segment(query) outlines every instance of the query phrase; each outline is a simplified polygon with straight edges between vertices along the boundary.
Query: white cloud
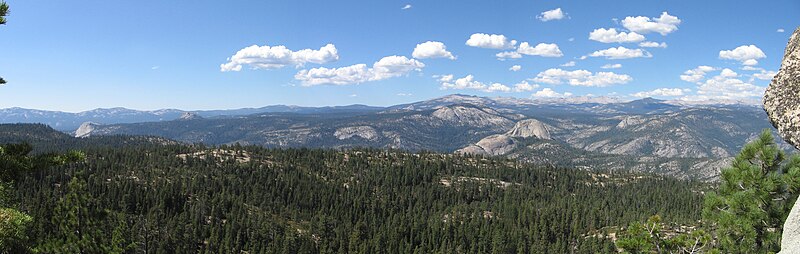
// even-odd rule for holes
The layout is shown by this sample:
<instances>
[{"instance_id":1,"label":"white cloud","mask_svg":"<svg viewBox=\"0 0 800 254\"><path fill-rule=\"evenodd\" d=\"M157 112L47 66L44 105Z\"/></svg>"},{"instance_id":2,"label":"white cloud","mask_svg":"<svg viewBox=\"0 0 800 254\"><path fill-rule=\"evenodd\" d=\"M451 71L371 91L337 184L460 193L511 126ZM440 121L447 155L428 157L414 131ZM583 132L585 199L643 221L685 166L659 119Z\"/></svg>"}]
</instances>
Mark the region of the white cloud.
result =
<instances>
[{"instance_id":1,"label":"white cloud","mask_svg":"<svg viewBox=\"0 0 800 254\"><path fill-rule=\"evenodd\" d=\"M399 96L411 96L414 94L408 93L399 93L395 95Z\"/></svg>"},{"instance_id":2,"label":"white cloud","mask_svg":"<svg viewBox=\"0 0 800 254\"><path fill-rule=\"evenodd\" d=\"M661 43L649 41L646 41L644 42L639 43L640 48L641 47L656 48L667 48L667 44L665 42L661 42Z\"/></svg>"},{"instance_id":3,"label":"white cloud","mask_svg":"<svg viewBox=\"0 0 800 254\"><path fill-rule=\"evenodd\" d=\"M697 68L690 70L685 71L683 75L680 75L681 80L682 80L695 83L700 81L704 79L706 74L706 73L717 70L717 68L709 66L698 66Z\"/></svg>"},{"instance_id":4,"label":"white cloud","mask_svg":"<svg viewBox=\"0 0 800 254\"><path fill-rule=\"evenodd\" d=\"M516 40L510 40L503 35L491 34L476 33L472 34L465 44L469 46L475 47L497 49L509 49L514 48L517 42Z\"/></svg>"},{"instance_id":5,"label":"white cloud","mask_svg":"<svg viewBox=\"0 0 800 254\"><path fill-rule=\"evenodd\" d=\"M501 92L509 92L512 90L509 87L499 83L491 83L486 89L487 92L496 92L494 91Z\"/></svg>"},{"instance_id":6,"label":"white cloud","mask_svg":"<svg viewBox=\"0 0 800 254\"><path fill-rule=\"evenodd\" d=\"M560 50L557 44L553 44L541 43L537 44L535 47L531 47L527 42L522 42L517 50L518 53L526 55L548 57L560 57L564 55Z\"/></svg>"},{"instance_id":7,"label":"white cloud","mask_svg":"<svg viewBox=\"0 0 800 254\"><path fill-rule=\"evenodd\" d=\"M645 40L644 36L635 32L625 33L627 32L619 32L614 28L607 29L599 28L591 32L588 39L592 40L605 43L622 43L639 42Z\"/></svg>"},{"instance_id":8,"label":"white cloud","mask_svg":"<svg viewBox=\"0 0 800 254\"><path fill-rule=\"evenodd\" d=\"M696 99L713 99L736 100L763 96L765 87L756 86L738 79L734 77L735 72L723 70L723 73L707 80L698 87Z\"/></svg>"},{"instance_id":9,"label":"white cloud","mask_svg":"<svg viewBox=\"0 0 800 254\"><path fill-rule=\"evenodd\" d=\"M568 39L569 42L573 42L575 39L576 38L572 38L572 37Z\"/></svg>"},{"instance_id":10,"label":"white cloud","mask_svg":"<svg viewBox=\"0 0 800 254\"><path fill-rule=\"evenodd\" d=\"M275 69L282 68L289 65L300 67L307 63L321 64L339 60L338 52L334 44L328 44L318 50L305 49L297 51L291 51L282 45L276 46L263 46L253 45L242 49L229 58L227 63L220 65L221 71L240 71L243 65L248 65L254 69Z\"/></svg>"},{"instance_id":11,"label":"white cloud","mask_svg":"<svg viewBox=\"0 0 800 254\"><path fill-rule=\"evenodd\" d=\"M742 62L742 64L746 66L754 66L758 64L758 61L754 59L749 59Z\"/></svg>"},{"instance_id":12,"label":"white cloud","mask_svg":"<svg viewBox=\"0 0 800 254\"><path fill-rule=\"evenodd\" d=\"M541 21L546 22L552 20L558 20L562 19L566 17L565 13L560 9L562 8L559 8L555 9L543 12L539 15L536 17Z\"/></svg>"},{"instance_id":13,"label":"white cloud","mask_svg":"<svg viewBox=\"0 0 800 254\"><path fill-rule=\"evenodd\" d=\"M654 18L644 17L646 16L627 17L621 21L622 26L633 32L644 34L655 32L662 35L666 35L679 29L677 27L681 22L681 20L675 16L670 16L667 12L663 12L660 17Z\"/></svg>"},{"instance_id":14,"label":"white cloud","mask_svg":"<svg viewBox=\"0 0 800 254\"><path fill-rule=\"evenodd\" d=\"M419 44L417 44L412 54L413 57L418 59L433 58L447 58L452 60L456 59L451 52L447 51L446 47L443 42L433 41L429 41Z\"/></svg>"},{"instance_id":15,"label":"white cloud","mask_svg":"<svg viewBox=\"0 0 800 254\"><path fill-rule=\"evenodd\" d=\"M606 64L600 67L600 68L605 69L614 69L621 68L622 66L622 65L618 63L616 64Z\"/></svg>"},{"instance_id":16,"label":"white cloud","mask_svg":"<svg viewBox=\"0 0 800 254\"><path fill-rule=\"evenodd\" d=\"M350 94L349 97L356 97L359 95L355 94Z\"/></svg>"},{"instance_id":17,"label":"white cloud","mask_svg":"<svg viewBox=\"0 0 800 254\"><path fill-rule=\"evenodd\" d=\"M514 91L517 92L533 91L535 89L539 87L539 85L537 84L531 84L526 81L523 81L519 83L514 85Z\"/></svg>"},{"instance_id":18,"label":"white cloud","mask_svg":"<svg viewBox=\"0 0 800 254\"><path fill-rule=\"evenodd\" d=\"M777 29L778 34L779 33L781 33L785 32L785 30L781 28Z\"/></svg>"},{"instance_id":19,"label":"white cloud","mask_svg":"<svg viewBox=\"0 0 800 254\"><path fill-rule=\"evenodd\" d=\"M498 83L487 84L474 80L474 75L468 75L464 77L453 80L453 75L443 75L438 77L438 81L442 83L440 87L442 90L453 89L461 90L466 89L478 90L486 92L510 92L511 88L502 84Z\"/></svg>"},{"instance_id":20,"label":"white cloud","mask_svg":"<svg viewBox=\"0 0 800 254\"><path fill-rule=\"evenodd\" d=\"M295 79L301 81L303 86L309 86L327 84L340 85L357 84L372 81L376 81L401 76L413 71L418 71L425 67L423 63L416 60L407 58L404 56L387 56L374 63L370 69L366 64L359 64L337 68L327 68L321 67L308 70L302 70L295 75Z\"/></svg>"},{"instance_id":21,"label":"white cloud","mask_svg":"<svg viewBox=\"0 0 800 254\"><path fill-rule=\"evenodd\" d=\"M545 98L559 98L568 97L572 96L572 93L567 92L561 93L559 93L554 91L550 88L545 88L532 94L532 97Z\"/></svg>"},{"instance_id":22,"label":"white cloud","mask_svg":"<svg viewBox=\"0 0 800 254\"><path fill-rule=\"evenodd\" d=\"M726 68L720 72L719 76L725 78L729 78L738 77L738 73L735 72L730 69Z\"/></svg>"},{"instance_id":23,"label":"white cloud","mask_svg":"<svg viewBox=\"0 0 800 254\"><path fill-rule=\"evenodd\" d=\"M514 65L508 69L515 72L521 70L522 67L519 65Z\"/></svg>"},{"instance_id":24,"label":"white cloud","mask_svg":"<svg viewBox=\"0 0 800 254\"><path fill-rule=\"evenodd\" d=\"M404 5L401 9L402 10L406 10L412 8L412 5L408 4Z\"/></svg>"},{"instance_id":25,"label":"white cloud","mask_svg":"<svg viewBox=\"0 0 800 254\"><path fill-rule=\"evenodd\" d=\"M160 68L160 66L153 66L152 65L151 70L156 70Z\"/></svg>"},{"instance_id":26,"label":"white cloud","mask_svg":"<svg viewBox=\"0 0 800 254\"><path fill-rule=\"evenodd\" d=\"M522 54L519 53L515 51L507 51L505 52L501 52L496 54L496 57L501 60L508 59L517 59L522 57Z\"/></svg>"},{"instance_id":27,"label":"white cloud","mask_svg":"<svg viewBox=\"0 0 800 254\"><path fill-rule=\"evenodd\" d=\"M723 50L719 52L719 58L740 61L744 65L754 65L758 64L757 59L766 58L766 56L761 49L754 45L744 45L736 48L732 50Z\"/></svg>"},{"instance_id":28,"label":"white cloud","mask_svg":"<svg viewBox=\"0 0 800 254\"><path fill-rule=\"evenodd\" d=\"M770 71L762 70L758 73L755 73L752 75L753 77L754 78L762 80L772 80L775 76L778 73L774 71Z\"/></svg>"},{"instance_id":29,"label":"white cloud","mask_svg":"<svg viewBox=\"0 0 800 254\"><path fill-rule=\"evenodd\" d=\"M568 71L560 69L549 69L539 73L535 78L531 79L536 82L551 84L561 84L566 83L573 86L605 87L610 85L619 84L625 84L633 80L630 76L623 74L618 74L611 72L599 72L595 73L585 70L580 70Z\"/></svg>"},{"instance_id":30,"label":"white cloud","mask_svg":"<svg viewBox=\"0 0 800 254\"><path fill-rule=\"evenodd\" d=\"M516 50L517 51L509 51L497 53L496 56L501 59L508 58L514 58L512 59L520 58L524 55L536 56L549 57L559 57L564 56L562 52L559 48L557 44L539 43L535 47L531 47L528 42L522 42Z\"/></svg>"},{"instance_id":31,"label":"white cloud","mask_svg":"<svg viewBox=\"0 0 800 254\"><path fill-rule=\"evenodd\" d=\"M689 89L671 88L659 88L654 90L635 93L631 96L643 98L648 97L668 97L683 96L685 92L689 92L690 90Z\"/></svg>"},{"instance_id":32,"label":"white cloud","mask_svg":"<svg viewBox=\"0 0 800 254\"><path fill-rule=\"evenodd\" d=\"M653 56L648 52L641 49L629 49L621 46L616 48L610 48L593 52L588 56L595 57L604 57L608 59L618 59L637 58L642 57L647 58Z\"/></svg>"},{"instance_id":33,"label":"white cloud","mask_svg":"<svg viewBox=\"0 0 800 254\"><path fill-rule=\"evenodd\" d=\"M566 67L572 67L576 65L576 62L574 61L569 61L569 62L562 64L559 66Z\"/></svg>"},{"instance_id":34,"label":"white cloud","mask_svg":"<svg viewBox=\"0 0 800 254\"><path fill-rule=\"evenodd\" d=\"M740 69L748 71L761 71L765 69L762 68L750 66L744 66Z\"/></svg>"}]
</instances>

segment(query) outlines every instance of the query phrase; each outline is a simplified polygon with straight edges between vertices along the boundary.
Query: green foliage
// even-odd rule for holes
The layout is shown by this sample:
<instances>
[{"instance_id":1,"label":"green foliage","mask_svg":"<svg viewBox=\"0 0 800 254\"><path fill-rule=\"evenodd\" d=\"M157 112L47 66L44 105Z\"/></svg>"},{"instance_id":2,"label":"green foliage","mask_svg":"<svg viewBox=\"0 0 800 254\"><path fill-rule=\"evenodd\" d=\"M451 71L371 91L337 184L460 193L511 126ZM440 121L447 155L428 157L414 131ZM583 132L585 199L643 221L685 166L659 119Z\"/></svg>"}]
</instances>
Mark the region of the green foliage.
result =
<instances>
[{"instance_id":1,"label":"green foliage","mask_svg":"<svg viewBox=\"0 0 800 254\"><path fill-rule=\"evenodd\" d=\"M780 239L783 224L797 197L797 190L800 185L800 158L794 157L787 162L785 153L777 147L769 130L765 130L758 138L746 145L734 160L731 167L722 170L719 189L715 192L707 194L703 210L703 218L715 235L718 249L725 253L759 253L776 252L780 250Z\"/></svg>"},{"instance_id":2,"label":"green foliage","mask_svg":"<svg viewBox=\"0 0 800 254\"><path fill-rule=\"evenodd\" d=\"M103 236L99 221L105 219L105 214L99 210L95 201L87 191L87 182L74 176L68 183L66 195L57 204L53 212L52 224L56 227L52 229L52 235L47 238L51 239L42 246L41 251L48 253L99 253L104 252L102 247L104 247L102 240L108 238Z\"/></svg>"},{"instance_id":3,"label":"green foliage","mask_svg":"<svg viewBox=\"0 0 800 254\"><path fill-rule=\"evenodd\" d=\"M28 251L27 244L28 240L29 226L33 220L33 218L22 212L9 208L0 208L0 253L23 253Z\"/></svg>"},{"instance_id":4,"label":"green foliage","mask_svg":"<svg viewBox=\"0 0 800 254\"><path fill-rule=\"evenodd\" d=\"M59 165L80 160L84 158L82 153L78 152L71 152L67 154L52 154L30 155L33 147L25 142L20 144L8 144L0 145L0 253L24 253L29 251L27 234L33 218L26 214L10 207L14 205L12 201L12 194L14 187L14 183L25 173L35 170L39 170L50 166Z\"/></svg>"},{"instance_id":5,"label":"green foliage","mask_svg":"<svg viewBox=\"0 0 800 254\"><path fill-rule=\"evenodd\" d=\"M337 252L360 253L388 252L395 253L567 253L574 249L587 253L607 253L615 251L609 239L585 236L592 230L639 220L657 212L674 221L689 222L697 220L702 198L693 192L697 186L687 182L650 176L639 178L633 175L609 175L614 179L638 179L598 185L586 171L537 167L510 160L465 156L363 149L343 151L311 149L293 149L281 150L236 146L212 148L180 145L154 145L143 147L87 147L86 163L59 167L31 174L21 185L28 186L18 194L36 219L31 238L40 244L67 237L50 234L69 217L59 210L89 201L96 202L94 215L88 217L102 233L91 236L104 251L184 253L206 252L211 253L332 253ZM62 190L73 176L84 182L84 199L67 198L71 192ZM83 200L68 206L65 200Z\"/></svg>"},{"instance_id":6,"label":"green foliage","mask_svg":"<svg viewBox=\"0 0 800 254\"><path fill-rule=\"evenodd\" d=\"M9 7L7 3L3 1L0 1L0 25L6 24L6 18L4 18L8 15L9 11ZM0 84L2 84L1 82Z\"/></svg>"},{"instance_id":7,"label":"green foliage","mask_svg":"<svg viewBox=\"0 0 800 254\"><path fill-rule=\"evenodd\" d=\"M660 216L654 215L649 218L645 223L637 222L632 222L626 229L621 232L619 240L616 242L616 246L626 252L635 254L640 253L688 253L702 253L708 251L712 241L711 236L702 229L692 230L688 232L667 232L682 228L680 227L670 228L661 222ZM673 233L670 237L668 233Z\"/></svg>"}]
</instances>

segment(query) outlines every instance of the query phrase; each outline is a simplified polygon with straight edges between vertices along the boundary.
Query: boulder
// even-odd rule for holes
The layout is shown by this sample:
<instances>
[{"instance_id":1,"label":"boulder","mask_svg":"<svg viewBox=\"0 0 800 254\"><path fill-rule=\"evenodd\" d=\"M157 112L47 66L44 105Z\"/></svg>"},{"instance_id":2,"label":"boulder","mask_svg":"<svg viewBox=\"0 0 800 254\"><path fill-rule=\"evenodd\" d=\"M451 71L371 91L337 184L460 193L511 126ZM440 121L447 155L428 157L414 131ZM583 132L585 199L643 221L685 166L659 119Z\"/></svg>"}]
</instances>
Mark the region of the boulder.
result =
<instances>
[{"instance_id":1,"label":"boulder","mask_svg":"<svg viewBox=\"0 0 800 254\"><path fill-rule=\"evenodd\" d=\"M787 46L780 69L766 90L764 98L764 108L771 122L778 130L781 137L794 146L800 148L800 27L792 35ZM800 204L796 203L791 211L784 224L781 244L782 248L781 253L785 254L794 253L800 253Z\"/></svg>"}]
</instances>

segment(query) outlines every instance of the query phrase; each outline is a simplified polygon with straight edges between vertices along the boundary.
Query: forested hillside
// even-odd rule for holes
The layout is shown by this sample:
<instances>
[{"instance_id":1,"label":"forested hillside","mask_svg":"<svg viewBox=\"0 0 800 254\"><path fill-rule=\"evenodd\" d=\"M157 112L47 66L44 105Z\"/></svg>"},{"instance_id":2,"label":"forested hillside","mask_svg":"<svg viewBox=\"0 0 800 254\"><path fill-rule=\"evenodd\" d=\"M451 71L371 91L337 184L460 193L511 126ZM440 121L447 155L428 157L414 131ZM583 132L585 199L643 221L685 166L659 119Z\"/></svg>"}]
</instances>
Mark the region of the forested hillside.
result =
<instances>
[{"instance_id":1,"label":"forested hillside","mask_svg":"<svg viewBox=\"0 0 800 254\"><path fill-rule=\"evenodd\" d=\"M382 253L608 253L617 251L611 240L586 236L589 232L608 226L624 225L658 214L673 223L692 224L700 218L702 187L688 182L646 175L613 175L558 168L538 167L512 160L468 156L365 149L346 150L294 149L284 150L234 146L210 147L170 144L102 145L108 141L99 139L81 147L87 156L84 162L32 172L18 182L14 204L33 218L27 244L34 250L53 252L81 249L91 252L153 253Z\"/></svg>"}]
</instances>

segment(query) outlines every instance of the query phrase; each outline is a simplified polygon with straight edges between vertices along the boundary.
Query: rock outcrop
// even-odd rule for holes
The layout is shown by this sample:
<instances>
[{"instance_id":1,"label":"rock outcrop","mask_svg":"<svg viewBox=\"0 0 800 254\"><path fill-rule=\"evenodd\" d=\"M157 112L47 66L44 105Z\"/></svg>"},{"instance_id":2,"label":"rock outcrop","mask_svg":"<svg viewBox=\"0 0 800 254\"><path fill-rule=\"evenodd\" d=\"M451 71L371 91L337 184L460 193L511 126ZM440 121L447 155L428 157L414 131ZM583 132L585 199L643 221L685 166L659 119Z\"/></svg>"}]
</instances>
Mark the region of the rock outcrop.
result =
<instances>
[{"instance_id":1,"label":"rock outcrop","mask_svg":"<svg viewBox=\"0 0 800 254\"><path fill-rule=\"evenodd\" d=\"M551 139L551 137L547 126L543 123L535 119L526 119L518 122L510 130L503 134L497 134L488 136L482 139L474 145L470 145L456 151L456 153L461 153L483 155L502 155L510 152L516 148L518 143L513 138L528 138Z\"/></svg>"},{"instance_id":2,"label":"rock outcrop","mask_svg":"<svg viewBox=\"0 0 800 254\"><path fill-rule=\"evenodd\" d=\"M797 28L791 37L787 46L780 69L766 90L764 98L764 108L772 123L778 130L779 134L789 143L800 149L800 28ZM790 213L784 224L781 244L782 248L781 253L800 253L800 204L796 203Z\"/></svg>"},{"instance_id":3,"label":"rock outcrop","mask_svg":"<svg viewBox=\"0 0 800 254\"><path fill-rule=\"evenodd\" d=\"M788 142L800 148L800 28L793 33L786 49L780 70L774 78L766 90L764 97L764 108L772 123L777 128L780 135Z\"/></svg>"},{"instance_id":4,"label":"rock outcrop","mask_svg":"<svg viewBox=\"0 0 800 254\"><path fill-rule=\"evenodd\" d=\"M345 127L337 129L334 134L335 137L340 140L349 139L355 137L360 137L366 140L373 141L377 140L379 138L379 134L377 132L373 127L369 126L353 126L351 127Z\"/></svg>"},{"instance_id":5,"label":"rock outcrop","mask_svg":"<svg viewBox=\"0 0 800 254\"><path fill-rule=\"evenodd\" d=\"M79 128L75 131L74 136L77 137L81 138L82 137L86 137L90 136L93 131L94 131L97 124L90 122L83 122L85 123L81 124Z\"/></svg>"},{"instance_id":6,"label":"rock outcrop","mask_svg":"<svg viewBox=\"0 0 800 254\"><path fill-rule=\"evenodd\" d=\"M527 119L517 122L515 126L506 134L512 137L521 137L525 138L530 137L535 137L543 139L551 139L550 134L545 124L535 119Z\"/></svg>"},{"instance_id":7,"label":"rock outcrop","mask_svg":"<svg viewBox=\"0 0 800 254\"><path fill-rule=\"evenodd\" d=\"M181 114L181 116L177 119L180 120L189 120L202 119L202 117L195 113L191 112L185 112Z\"/></svg>"}]
</instances>

